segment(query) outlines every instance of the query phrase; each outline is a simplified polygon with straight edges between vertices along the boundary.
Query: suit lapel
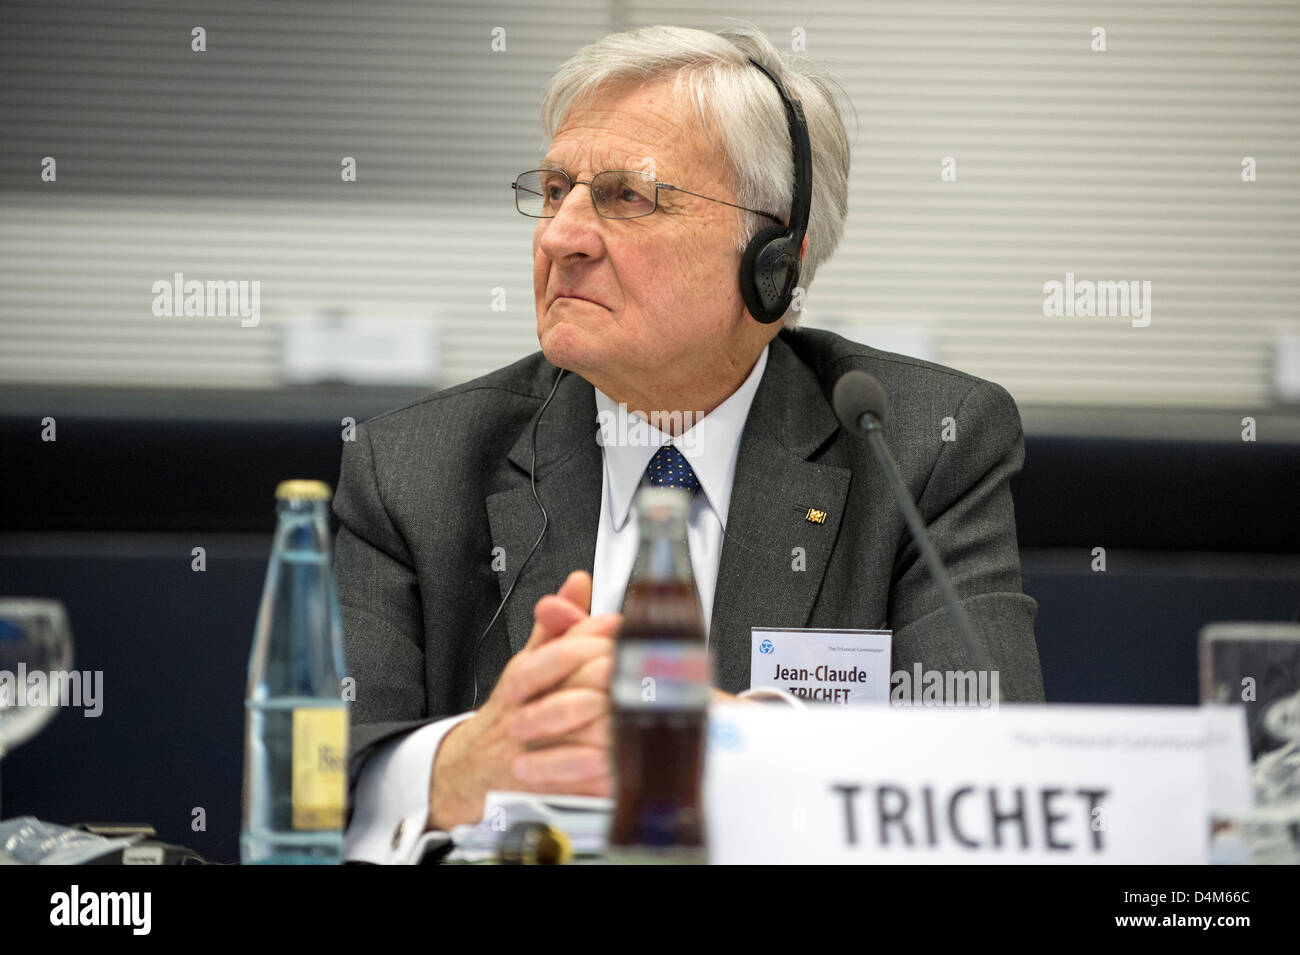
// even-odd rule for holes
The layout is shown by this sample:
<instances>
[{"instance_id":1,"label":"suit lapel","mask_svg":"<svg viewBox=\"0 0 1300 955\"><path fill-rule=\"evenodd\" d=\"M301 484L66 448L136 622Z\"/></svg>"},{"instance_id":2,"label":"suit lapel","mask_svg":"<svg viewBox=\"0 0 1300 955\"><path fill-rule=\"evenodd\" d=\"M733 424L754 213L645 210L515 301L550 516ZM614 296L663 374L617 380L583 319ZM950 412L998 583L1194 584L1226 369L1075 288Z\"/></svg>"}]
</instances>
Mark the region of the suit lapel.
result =
<instances>
[{"instance_id":1,"label":"suit lapel","mask_svg":"<svg viewBox=\"0 0 1300 955\"><path fill-rule=\"evenodd\" d=\"M771 343L768 362L741 439L717 581L710 631L717 685L728 692L738 692L750 686L750 628L755 626L800 628L806 626L837 536L851 477L848 469L813 463L808 460L839 427L815 375L779 336ZM807 520L810 508L825 513L824 524Z\"/></svg>"},{"instance_id":2,"label":"suit lapel","mask_svg":"<svg viewBox=\"0 0 1300 955\"><path fill-rule=\"evenodd\" d=\"M602 460L596 436L596 411L593 387L577 375L567 372L538 426L536 490L548 517L545 536L520 575L521 565L542 529L542 519L529 484L533 423L529 422L507 456L514 468L515 486L489 495L486 501L493 546L505 548L506 570L498 575L502 599L518 574L518 580L503 613L512 654L523 648L532 629L533 606L543 595L555 592L570 572L578 568L592 572L601 498Z\"/></svg>"}]
</instances>

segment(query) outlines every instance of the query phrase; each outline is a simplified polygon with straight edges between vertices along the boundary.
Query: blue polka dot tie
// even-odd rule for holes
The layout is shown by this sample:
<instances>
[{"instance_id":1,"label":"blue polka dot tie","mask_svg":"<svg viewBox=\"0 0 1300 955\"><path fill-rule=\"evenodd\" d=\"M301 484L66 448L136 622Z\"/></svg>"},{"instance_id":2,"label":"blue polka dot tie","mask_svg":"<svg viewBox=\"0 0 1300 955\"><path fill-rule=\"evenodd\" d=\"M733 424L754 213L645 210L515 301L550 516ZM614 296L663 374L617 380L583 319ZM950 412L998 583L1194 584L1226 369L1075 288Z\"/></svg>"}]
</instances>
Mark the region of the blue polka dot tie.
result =
<instances>
[{"instance_id":1,"label":"blue polka dot tie","mask_svg":"<svg viewBox=\"0 0 1300 955\"><path fill-rule=\"evenodd\" d=\"M651 485L657 487L683 488L693 495L699 491L701 486L696 474L680 451L670 444L660 448L651 459L647 467L647 474Z\"/></svg>"}]
</instances>

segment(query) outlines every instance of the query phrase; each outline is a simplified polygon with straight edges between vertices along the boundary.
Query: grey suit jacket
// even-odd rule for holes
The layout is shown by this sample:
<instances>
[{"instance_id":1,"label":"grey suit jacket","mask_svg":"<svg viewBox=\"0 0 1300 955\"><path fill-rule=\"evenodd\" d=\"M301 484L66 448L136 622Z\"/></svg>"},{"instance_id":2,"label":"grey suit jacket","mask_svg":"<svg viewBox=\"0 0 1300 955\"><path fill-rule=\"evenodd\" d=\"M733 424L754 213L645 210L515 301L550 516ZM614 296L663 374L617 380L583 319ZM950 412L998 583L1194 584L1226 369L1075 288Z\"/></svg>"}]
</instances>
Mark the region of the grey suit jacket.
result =
<instances>
[{"instance_id":1,"label":"grey suit jacket","mask_svg":"<svg viewBox=\"0 0 1300 955\"><path fill-rule=\"evenodd\" d=\"M802 329L777 336L742 435L711 620L716 684L730 693L749 687L750 627L893 628L892 670L972 669L865 439L841 429L829 401L837 376L856 367L881 380L891 401L884 432L972 624L986 645L1006 700L1040 701L1044 694L1033 628L1036 603L1022 592L1009 478L1021 468L1024 453L1019 411L1004 388L949 368L868 348L826 331ZM471 706L474 647L542 527L529 485L531 426L557 374L539 352L496 372L371 419L346 443L334 509L340 523L336 553L348 667L357 684L352 711L351 782L375 744ZM544 539L523 572L503 613L484 640L478 666L481 701L530 633L532 606L575 569L592 570L603 478L593 386L568 372L537 427L536 487L551 519ZM823 525L805 520L809 507L827 512ZM493 571L493 550L504 548L505 571Z\"/></svg>"}]
</instances>

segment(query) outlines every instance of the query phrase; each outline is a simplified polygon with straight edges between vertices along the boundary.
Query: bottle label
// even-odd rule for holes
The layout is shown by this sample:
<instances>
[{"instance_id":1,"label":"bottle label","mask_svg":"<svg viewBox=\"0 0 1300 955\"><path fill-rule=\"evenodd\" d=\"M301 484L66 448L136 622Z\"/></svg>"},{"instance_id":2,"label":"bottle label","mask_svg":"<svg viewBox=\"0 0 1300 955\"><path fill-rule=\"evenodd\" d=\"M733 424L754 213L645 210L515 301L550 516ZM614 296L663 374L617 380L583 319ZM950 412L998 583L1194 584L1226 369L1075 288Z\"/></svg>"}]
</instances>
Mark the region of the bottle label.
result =
<instances>
[{"instance_id":1,"label":"bottle label","mask_svg":"<svg viewBox=\"0 0 1300 955\"><path fill-rule=\"evenodd\" d=\"M347 776L347 709L343 707L325 708L296 708L293 712L292 735L292 825L294 830L343 829Z\"/></svg>"},{"instance_id":2,"label":"bottle label","mask_svg":"<svg viewBox=\"0 0 1300 955\"><path fill-rule=\"evenodd\" d=\"M666 710L705 709L709 705L711 676L710 658L707 649L701 644L678 641L637 641L619 644L616 673L611 689L612 702L618 708L651 710L661 708Z\"/></svg>"}]
</instances>

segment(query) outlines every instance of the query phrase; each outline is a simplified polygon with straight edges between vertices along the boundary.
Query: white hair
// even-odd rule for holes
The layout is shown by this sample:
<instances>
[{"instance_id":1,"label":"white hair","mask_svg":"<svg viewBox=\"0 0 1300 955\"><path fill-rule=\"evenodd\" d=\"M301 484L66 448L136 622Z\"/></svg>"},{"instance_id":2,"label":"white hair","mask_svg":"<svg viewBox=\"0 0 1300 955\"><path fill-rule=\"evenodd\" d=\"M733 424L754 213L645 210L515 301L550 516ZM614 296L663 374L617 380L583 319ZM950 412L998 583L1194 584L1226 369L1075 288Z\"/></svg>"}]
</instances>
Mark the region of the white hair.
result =
<instances>
[{"instance_id":1,"label":"white hair","mask_svg":"<svg viewBox=\"0 0 1300 955\"><path fill-rule=\"evenodd\" d=\"M791 137L784 105L773 83L749 62L750 57L774 73L793 98L801 101L811 140L813 183L807 250L798 284L806 290L819 266L832 254L842 234L846 217L850 146L832 89L839 84L805 57L784 57L761 32L745 26L715 33L670 26L654 26L611 34L581 49L561 66L545 88L542 105L542 127L547 140L553 139L568 113L581 101L594 97L603 85L674 78L673 92L684 105L693 102L701 127L710 138L716 129L730 163L731 183L737 205L769 212L789 223L794 177ZM759 230L774 225L769 218L741 211L742 222L735 246L740 252ZM784 318L785 327L796 327L799 312L790 308Z\"/></svg>"}]
</instances>

